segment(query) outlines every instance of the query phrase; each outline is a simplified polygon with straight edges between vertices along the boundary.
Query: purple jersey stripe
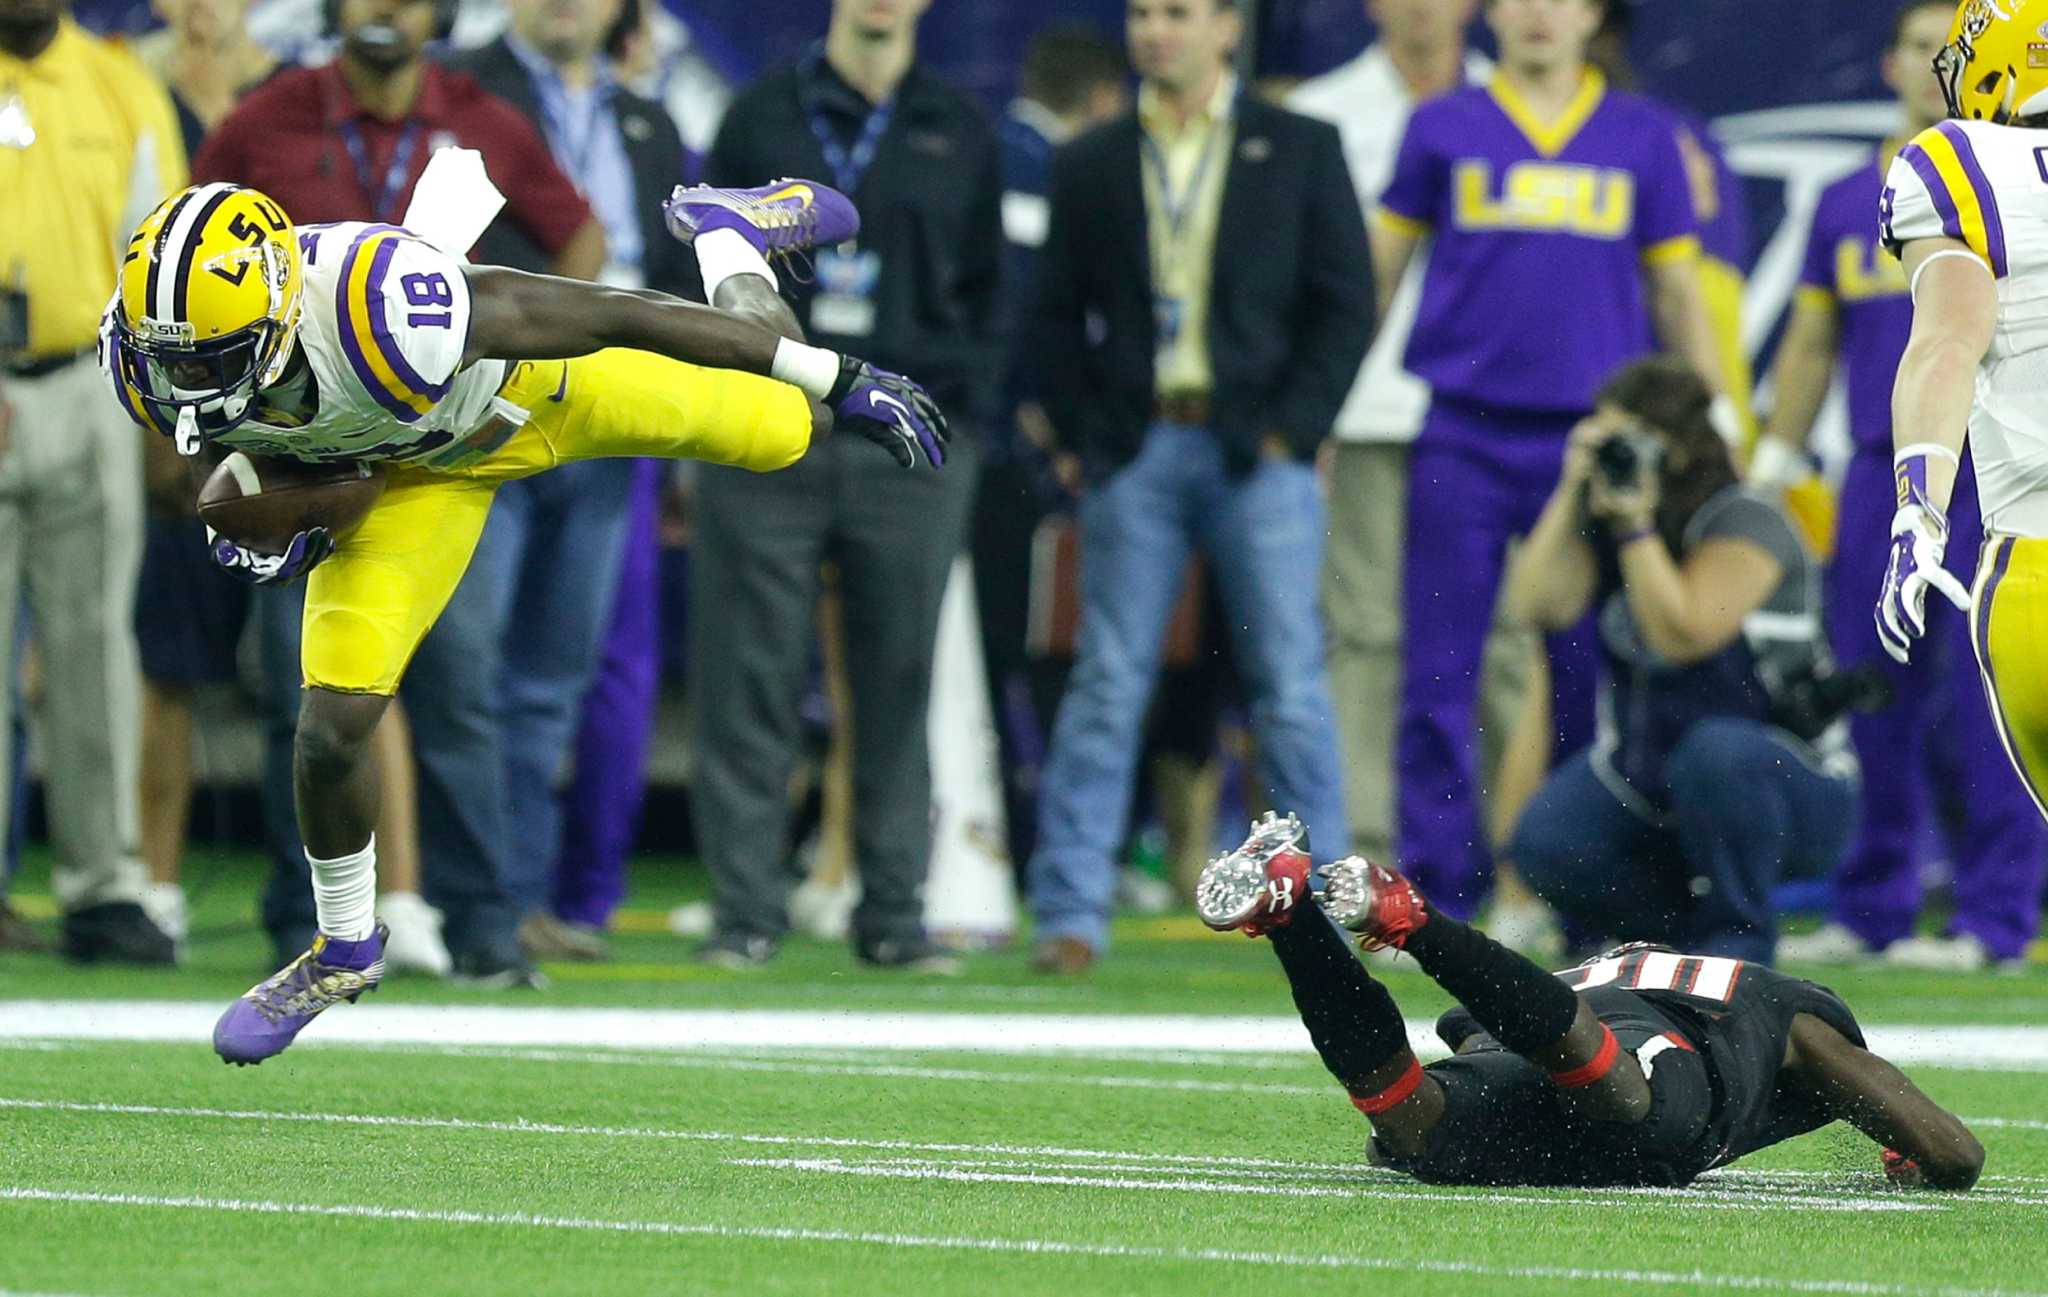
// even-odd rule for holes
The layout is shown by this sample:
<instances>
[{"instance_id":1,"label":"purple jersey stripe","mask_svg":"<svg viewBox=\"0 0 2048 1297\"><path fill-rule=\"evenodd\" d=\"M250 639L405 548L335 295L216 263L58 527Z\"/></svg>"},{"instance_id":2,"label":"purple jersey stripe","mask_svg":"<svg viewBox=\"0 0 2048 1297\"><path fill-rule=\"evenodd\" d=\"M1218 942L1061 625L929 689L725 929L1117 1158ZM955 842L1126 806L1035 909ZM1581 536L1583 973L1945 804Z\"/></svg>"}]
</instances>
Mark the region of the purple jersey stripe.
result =
<instances>
[{"instance_id":1,"label":"purple jersey stripe","mask_svg":"<svg viewBox=\"0 0 2048 1297\"><path fill-rule=\"evenodd\" d=\"M1908 162L1925 186L1942 221L1944 235L1959 241L1964 241L1959 214L1947 191L1946 186L1933 163L1917 145L1908 144L1898 155Z\"/></svg>"},{"instance_id":2,"label":"purple jersey stripe","mask_svg":"<svg viewBox=\"0 0 2048 1297\"><path fill-rule=\"evenodd\" d=\"M2006 244L2000 215L1993 189L1984 170L1975 155L1967 134L1954 120L1938 123L1938 128L1951 142L1983 213L1986 229L1987 251L1995 276L2002 278L2007 274Z\"/></svg>"},{"instance_id":3,"label":"purple jersey stripe","mask_svg":"<svg viewBox=\"0 0 2048 1297\"><path fill-rule=\"evenodd\" d=\"M1990 653L1989 638L1991 619L1999 586L2006 575L2017 539L2012 537L1996 537L1989 542L1999 549L1990 574L1976 602L1973 637L1991 712L2003 746L2010 760L2043 813L2048 815L2048 790L2038 781L2037 773L2029 768L2008 722L2000 700Z\"/></svg>"},{"instance_id":4,"label":"purple jersey stripe","mask_svg":"<svg viewBox=\"0 0 2048 1297\"><path fill-rule=\"evenodd\" d=\"M437 401L446 395L452 382L436 385L428 383L410 365L388 328L383 290L383 285L397 246L397 239L385 239L378 245L371 264L367 286L367 303L373 341L382 357L395 375L418 395Z\"/></svg>"},{"instance_id":5,"label":"purple jersey stripe","mask_svg":"<svg viewBox=\"0 0 2048 1297\"><path fill-rule=\"evenodd\" d=\"M351 367L360 383L382 407L402 422L409 424L418 420L420 413L390 391L369 364L355 332L349 311L348 288L357 258L362 247L377 235L393 227L373 226L359 235L349 248L337 280L335 303L338 336Z\"/></svg>"},{"instance_id":6,"label":"purple jersey stripe","mask_svg":"<svg viewBox=\"0 0 2048 1297\"><path fill-rule=\"evenodd\" d=\"M1976 624L1973 629L1980 666L1987 686L1992 694L1994 702L1993 711L2002 730L2004 726L2002 710L1995 706L1996 684L1989 643L1990 628L1997 590L2007 572L2015 541L2008 537L2000 537L1992 542L1998 550L1991 572L1977 601ZM2010 749L2011 737L2008 733L2005 740Z\"/></svg>"}]
</instances>

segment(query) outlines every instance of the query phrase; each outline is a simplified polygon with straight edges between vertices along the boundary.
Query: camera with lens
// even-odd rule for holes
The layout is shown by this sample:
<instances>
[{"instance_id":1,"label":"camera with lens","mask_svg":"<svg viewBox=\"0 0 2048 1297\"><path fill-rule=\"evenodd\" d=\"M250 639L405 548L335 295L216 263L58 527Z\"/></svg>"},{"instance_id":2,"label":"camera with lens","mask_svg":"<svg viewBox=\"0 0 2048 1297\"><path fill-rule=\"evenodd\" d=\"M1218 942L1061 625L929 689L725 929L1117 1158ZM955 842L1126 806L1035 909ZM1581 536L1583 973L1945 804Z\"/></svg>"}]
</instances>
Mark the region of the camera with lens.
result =
<instances>
[{"instance_id":1,"label":"camera with lens","mask_svg":"<svg viewBox=\"0 0 2048 1297\"><path fill-rule=\"evenodd\" d=\"M1621 429L1598 445L1594 452L1595 467L1609 488L1628 491L1657 474L1661 466L1666 448L1662 438L1639 427L1629 426Z\"/></svg>"},{"instance_id":2,"label":"camera with lens","mask_svg":"<svg viewBox=\"0 0 2048 1297\"><path fill-rule=\"evenodd\" d=\"M1886 708L1895 701L1895 689L1890 679L1880 668L1868 665L1845 671L1811 670L1796 674L1773 689L1768 713L1771 723L1805 741L1815 741L1838 720L1851 713L1871 713Z\"/></svg>"}]
</instances>

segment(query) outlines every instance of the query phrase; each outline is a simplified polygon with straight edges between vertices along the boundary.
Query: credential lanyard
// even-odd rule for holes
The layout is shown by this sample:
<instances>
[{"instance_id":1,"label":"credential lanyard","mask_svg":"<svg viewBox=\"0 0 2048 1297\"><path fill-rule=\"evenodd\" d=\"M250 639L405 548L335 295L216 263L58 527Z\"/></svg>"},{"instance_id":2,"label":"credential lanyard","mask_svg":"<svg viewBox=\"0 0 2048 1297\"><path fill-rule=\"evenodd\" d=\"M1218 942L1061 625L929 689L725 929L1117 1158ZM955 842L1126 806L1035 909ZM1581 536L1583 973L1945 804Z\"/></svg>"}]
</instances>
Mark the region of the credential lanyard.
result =
<instances>
[{"instance_id":1,"label":"credential lanyard","mask_svg":"<svg viewBox=\"0 0 2048 1297\"><path fill-rule=\"evenodd\" d=\"M1228 128L1227 121L1212 124L1195 170L1184 190L1178 196L1174 193L1164 153L1148 131L1141 136L1143 157L1155 175L1170 242L1178 246L1188 217L1202 188L1215 153L1217 140Z\"/></svg>"},{"instance_id":2,"label":"credential lanyard","mask_svg":"<svg viewBox=\"0 0 2048 1297\"><path fill-rule=\"evenodd\" d=\"M364 194L371 198L371 219L381 223L392 219L392 211L409 175L410 163L421 129L417 121L409 122L399 140L381 186L373 188L368 150L355 121L344 121L341 125L341 133Z\"/></svg>"},{"instance_id":3,"label":"credential lanyard","mask_svg":"<svg viewBox=\"0 0 2048 1297\"><path fill-rule=\"evenodd\" d=\"M844 146L821 108L813 106L808 115L809 125L839 189L850 196L856 192L875 159L882 141L893 119L896 102L892 99L870 110L851 149Z\"/></svg>"}]
</instances>

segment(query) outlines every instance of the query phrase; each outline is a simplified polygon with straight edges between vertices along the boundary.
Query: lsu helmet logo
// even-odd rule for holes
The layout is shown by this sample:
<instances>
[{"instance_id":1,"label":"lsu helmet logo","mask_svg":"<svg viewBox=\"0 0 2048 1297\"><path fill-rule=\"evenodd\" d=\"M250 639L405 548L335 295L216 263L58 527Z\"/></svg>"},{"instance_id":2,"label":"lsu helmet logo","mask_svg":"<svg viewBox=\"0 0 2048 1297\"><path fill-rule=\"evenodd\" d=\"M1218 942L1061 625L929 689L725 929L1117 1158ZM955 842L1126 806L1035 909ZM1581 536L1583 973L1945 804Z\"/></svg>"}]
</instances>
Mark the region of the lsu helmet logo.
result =
<instances>
[{"instance_id":1,"label":"lsu helmet logo","mask_svg":"<svg viewBox=\"0 0 2048 1297\"><path fill-rule=\"evenodd\" d=\"M302 263L292 224L278 204L255 190L220 183L191 187L165 201L143 221L129 240L110 317L109 362L124 401L145 411L157 426L193 424L202 437L219 437L242 423L253 410L256 392L279 379L291 354L301 309Z\"/></svg>"},{"instance_id":2,"label":"lsu helmet logo","mask_svg":"<svg viewBox=\"0 0 2048 1297\"><path fill-rule=\"evenodd\" d=\"M2048 115L2048 51L2039 43L2048 26L2048 0L1966 0L1959 7L1946 44L1934 61L1934 71L1942 86L1951 117L2008 124Z\"/></svg>"}]
</instances>

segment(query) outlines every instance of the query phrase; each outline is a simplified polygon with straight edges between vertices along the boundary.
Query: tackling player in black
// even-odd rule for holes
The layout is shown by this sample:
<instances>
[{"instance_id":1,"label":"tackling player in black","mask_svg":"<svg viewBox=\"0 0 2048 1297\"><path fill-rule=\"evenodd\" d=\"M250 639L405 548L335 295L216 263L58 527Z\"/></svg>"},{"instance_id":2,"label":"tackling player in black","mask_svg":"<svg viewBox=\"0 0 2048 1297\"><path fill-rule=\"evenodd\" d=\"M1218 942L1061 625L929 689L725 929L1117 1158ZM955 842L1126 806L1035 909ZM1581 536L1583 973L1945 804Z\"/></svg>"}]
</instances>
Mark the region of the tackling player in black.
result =
<instances>
[{"instance_id":1,"label":"tackling player in black","mask_svg":"<svg viewBox=\"0 0 2048 1297\"><path fill-rule=\"evenodd\" d=\"M1897 1068L1869 1051L1853 1014L1832 991L1749 962L1628 945L1557 976L1438 911L1402 875L1355 857L1327 866L1313 894L1305 835L1299 820L1268 815L1240 849L1211 863L1200 878L1197 903L1208 926L1270 937L1318 1053L1372 1125L1371 1159L1430 1183L1602 1186L1687 1184L1703 1172L1840 1118L1880 1143L1886 1174L1898 1184L1967 1191L1981 1174L1984 1149L1963 1123L1930 1100ZM1422 1067L1410 1049L1402 1016L1387 990L1369 976L1338 929L1342 927L1369 949L1397 946L1461 1003L1436 1024L1453 1057Z\"/></svg>"}]
</instances>

